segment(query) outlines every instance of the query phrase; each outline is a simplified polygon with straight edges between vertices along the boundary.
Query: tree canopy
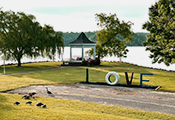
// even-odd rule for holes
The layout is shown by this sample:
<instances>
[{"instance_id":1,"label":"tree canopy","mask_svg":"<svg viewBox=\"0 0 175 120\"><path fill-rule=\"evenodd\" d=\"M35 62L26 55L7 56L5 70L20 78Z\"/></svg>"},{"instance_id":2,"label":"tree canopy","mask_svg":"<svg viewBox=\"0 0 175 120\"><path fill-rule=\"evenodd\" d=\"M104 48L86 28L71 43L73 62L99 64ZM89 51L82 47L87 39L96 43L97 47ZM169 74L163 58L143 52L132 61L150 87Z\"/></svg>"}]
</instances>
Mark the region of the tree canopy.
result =
<instances>
[{"instance_id":1,"label":"tree canopy","mask_svg":"<svg viewBox=\"0 0 175 120\"><path fill-rule=\"evenodd\" d=\"M126 55L128 51L126 48L127 47L124 42L132 42L132 37L133 33L130 26L134 24L129 21L130 22L123 22L125 21L120 22L116 14L111 14L108 16L107 14L103 13L99 14L96 14L97 25L103 29L101 30L96 33L97 37L96 54L97 52L98 57L103 57L107 55L108 53L111 57L112 55L120 57L126 57ZM119 35L123 38L123 40L116 37ZM88 53L92 53L91 51Z\"/></svg>"},{"instance_id":2,"label":"tree canopy","mask_svg":"<svg viewBox=\"0 0 175 120\"><path fill-rule=\"evenodd\" d=\"M147 36L147 41L144 42L143 45L146 46L146 50L148 50L151 52L150 57L151 58L153 59L153 63L159 62L158 63L164 62L167 66L175 62L175 1L173 0L160 0L157 2L149 8L149 22L148 20L145 24L144 22L143 29L144 29L148 30L150 33L151 34Z\"/></svg>"},{"instance_id":3,"label":"tree canopy","mask_svg":"<svg viewBox=\"0 0 175 120\"><path fill-rule=\"evenodd\" d=\"M21 66L21 60L24 55L32 57L42 56L44 57L48 56L50 58L54 59L55 54L58 50L59 55L61 52L61 48L63 48L64 47L63 36L61 32L55 32L52 26L46 25L43 27L37 22L35 16L31 15L26 15L26 14L22 12L18 12L16 13L12 11L8 11L4 12L5 11L0 10L0 49L4 54L7 60L11 59L19 61L18 62L18 66Z\"/></svg>"}]
</instances>

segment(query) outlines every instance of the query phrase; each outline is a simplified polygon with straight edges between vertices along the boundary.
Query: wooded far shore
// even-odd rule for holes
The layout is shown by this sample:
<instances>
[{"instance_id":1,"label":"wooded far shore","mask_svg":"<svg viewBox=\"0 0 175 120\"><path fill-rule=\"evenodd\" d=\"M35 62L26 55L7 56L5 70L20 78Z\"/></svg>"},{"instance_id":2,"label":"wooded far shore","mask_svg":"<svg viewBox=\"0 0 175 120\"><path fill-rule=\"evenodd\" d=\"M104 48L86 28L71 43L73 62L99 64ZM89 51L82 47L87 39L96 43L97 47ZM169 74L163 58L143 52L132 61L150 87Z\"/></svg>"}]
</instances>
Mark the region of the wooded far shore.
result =
<instances>
[{"instance_id":1,"label":"wooded far shore","mask_svg":"<svg viewBox=\"0 0 175 120\"><path fill-rule=\"evenodd\" d=\"M126 43L127 46L142 46L142 42L146 41L146 35L149 35L149 33L143 33L137 32L136 34L135 32L132 38L133 38L133 43ZM65 46L69 46L69 43L77 39L77 38L80 34L82 32L64 32L63 35L64 42ZM86 36L87 36L89 40L94 41L96 41L96 32L98 31L93 31L95 32L84 32ZM118 39L122 39L122 38L121 36L117 36Z\"/></svg>"}]
</instances>

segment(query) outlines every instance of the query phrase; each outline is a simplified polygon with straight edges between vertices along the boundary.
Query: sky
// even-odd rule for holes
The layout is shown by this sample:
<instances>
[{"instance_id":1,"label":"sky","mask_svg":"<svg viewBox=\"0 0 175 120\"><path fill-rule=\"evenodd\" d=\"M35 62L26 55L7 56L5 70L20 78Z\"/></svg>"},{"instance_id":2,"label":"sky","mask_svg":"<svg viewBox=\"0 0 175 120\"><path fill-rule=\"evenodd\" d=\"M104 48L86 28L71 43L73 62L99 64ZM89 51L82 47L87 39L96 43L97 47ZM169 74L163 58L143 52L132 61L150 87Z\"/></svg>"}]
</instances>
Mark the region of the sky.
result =
<instances>
[{"instance_id":1,"label":"sky","mask_svg":"<svg viewBox=\"0 0 175 120\"><path fill-rule=\"evenodd\" d=\"M102 29L97 26L97 22L95 18L95 14L105 13L109 15L109 13L113 14L115 13L121 22L123 20L126 22L130 21L135 24L131 26L134 32L149 32L147 31L142 29L142 25L147 21L149 20L148 12L148 8L152 5L153 5L159 0L85 0L31 0L0 0L0 7L1 9L1 6L3 11L7 11L11 10L17 12L23 12L26 14L31 14L35 16L37 20L42 26L45 24L49 25L53 27L55 31L70 32L79 32L96 31Z\"/></svg>"}]
</instances>

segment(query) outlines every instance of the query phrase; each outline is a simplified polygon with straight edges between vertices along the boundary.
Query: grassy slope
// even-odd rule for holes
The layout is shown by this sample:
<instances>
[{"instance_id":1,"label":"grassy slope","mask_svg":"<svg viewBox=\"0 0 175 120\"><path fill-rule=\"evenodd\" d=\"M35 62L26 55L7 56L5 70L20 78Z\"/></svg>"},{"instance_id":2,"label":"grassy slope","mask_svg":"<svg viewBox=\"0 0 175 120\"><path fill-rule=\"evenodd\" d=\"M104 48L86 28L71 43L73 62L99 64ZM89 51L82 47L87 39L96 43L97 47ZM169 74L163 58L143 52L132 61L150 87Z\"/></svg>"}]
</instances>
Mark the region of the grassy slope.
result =
<instances>
[{"instance_id":1,"label":"grassy slope","mask_svg":"<svg viewBox=\"0 0 175 120\"><path fill-rule=\"evenodd\" d=\"M46 98L42 97L36 98L36 100L30 100L34 103L31 105L27 105L25 104L28 100L21 99L22 95L11 95L3 93L1 93L0 96L0 112L1 120L11 119L9 120L18 119L23 119L27 120L40 119L44 120L45 119L73 119L80 120L78 119L89 120L89 119L96 120L122 120L126 119L130 120L135 119L158 119L167 120L167 119L171 120L175 119L175 116L171 115L162 114L150 112L142 111L140 110L114 106L97 104L95 103L79 102L81 101L66 100L50 98ZM40 101L44 102L43 103L47 104L47 108L36 107L35 104L39 102ZM18 100L22 103L21 104L17 106L13 105L14 101L15 101Z\"/></svg>"},{"instance_id":2,"label":"grassy slope","mask_svg":"<svg viewBox=\"0 0 175 120\"><path fill-rule=\"evenodd\" d=\"M34 104L31 106L25 104L26 100L22 100L20 95L11 95L3 93L0 93L0 116L3 116L4 119L48 119L67 119L65 118L79 119L129 119L175 119L175 116L155 113L142 111L138 110L115 106L101 105L93 103L82 102L69 100L65 100L50 98L45 98L41 97L36 100L32 100ZM77 67L75 68L67 68L54 70L46 71L24 74L10 76L6 76L0 77L1 84L0 85L0 91L8 90L30 85L35 84L48 84L69 83L73 83L81 81L85 81L85 71L86 67ZM105 82L104 77L108 71L114 71L118 72L121 78L120 83L125 83L125 79L124 72L126 71L129 73L134 72L133 84L139 84L139 76L141 72L150 72L154 74L153 76L148 76L143 79L150 79L150 82L144 82L145 84L156 85L160 85L163 87L159 90L170 91L175 91L174 78L174 72L169 72L158 70L154 70L146 68L135 66L129 64L123 63L116 63L102 62L102 65L97 67L89 67L89 71L90 81L101 82ZM54 67L58 67L59 63L52 62L46 64L42 63L36 64L26 64L21 68L13 66L12 67L8 66L7 72L11 73L18 72L34 70L47 69ZM34 106L38 101L42 101L48 105L48 109L37 108L39 107ZM20 100L21 104L18 106L14 106L13 104L15 100Z\"/></svg>"},{"instance_id":3,"label":"grassy slope","mask_svg":"<svg viewBox=\"0 0 175 120\"><path fill-rule=\"evenodd\" d=\"M155 74L153 76L147 75L143 76L143 79L148 79L151 81L147 82L143 82L143 85L162 86L161 91L175 91L175 81L174 77L175 73L161 70L157 70L138 66L131 65L126 63L118 63L106 62L102 62L101 66L93 67L88 67L89 69L89 80L93 82L105 82L105 78L106 74L110 71L116 71L120 76L120 83L126 84L125 75L124 71L128 72L129 79L130 77L132 72L134 72L134 75L132 84L140 85L140 73L151 73ZM20 81L24 83L20 85L26 86L30 83L25 84L25 82L29 81L29 79L31 79L31 83L29 84L37 84L42 83L41 80L44 80L45 83L42 84L52 84L52 82L61 83L73 83L87 80L85 75L87 67L75 67L73 68L69 68L59 69L47 71L37 72L28 74L24 74L9 76L0 77L0 80L5 82L4 83L5 85L7 81L9 85L10 86L10 82L14 82L16 80L16 84ZM40 64L40 68L46 69L50 68L49 64L43 67L41 63ZM27 67L25 67L29 65L27 64L27 65L22 67L22 71L28 71ZM51 63L51 66L58 67L58 62L57 65L54 61L53 66ZM19 73L21 68L17 67L15 72L18 71ZM12 72L9 70L10 73L14 72L13 68L12 67ZM12 89L15 88L15 84L14 83ZM14 81L10 81L8 80L13 79ZM9 86L7 89L11 89ZM20 87L21 86L16 86L16 87ZM3 88L4 91L6 88ZM26 68L25 70L23 69Z\"/></svg>"}]
</instances>

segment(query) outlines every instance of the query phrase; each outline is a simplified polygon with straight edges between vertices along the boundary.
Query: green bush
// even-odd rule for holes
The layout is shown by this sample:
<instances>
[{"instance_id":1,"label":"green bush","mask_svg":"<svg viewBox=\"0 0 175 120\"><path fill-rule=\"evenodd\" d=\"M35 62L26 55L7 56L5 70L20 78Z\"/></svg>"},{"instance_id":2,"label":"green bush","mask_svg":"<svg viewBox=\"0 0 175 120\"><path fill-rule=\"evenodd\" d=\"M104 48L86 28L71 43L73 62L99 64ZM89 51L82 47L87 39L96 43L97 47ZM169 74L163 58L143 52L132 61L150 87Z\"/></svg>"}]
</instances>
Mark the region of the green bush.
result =
<instances>
[{"instance_id":1,"label":"green bush","mask_svg":"<svg viewBox=\"0 0 175 120\"><path fill-rule=\"evenodd\" d=\"M84 60L83 60L81 64L83 66L87 66L88 62Z\"/></svg>"},{"instance_id":2,"label":"green bush","mask_svg":"<svg viewBox=\"0 0 175 120\"><path fill-rule=\"evenodd\" d=\"M88 66L87 65L89 66L100 65L100 63L101 63L99 58L93 59L90 58L90 59L82 61L82 63L80 63L84 66Z\"/></svg>"}]
</instances>

